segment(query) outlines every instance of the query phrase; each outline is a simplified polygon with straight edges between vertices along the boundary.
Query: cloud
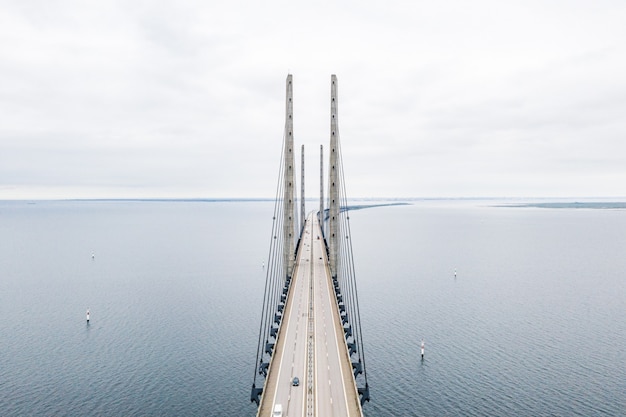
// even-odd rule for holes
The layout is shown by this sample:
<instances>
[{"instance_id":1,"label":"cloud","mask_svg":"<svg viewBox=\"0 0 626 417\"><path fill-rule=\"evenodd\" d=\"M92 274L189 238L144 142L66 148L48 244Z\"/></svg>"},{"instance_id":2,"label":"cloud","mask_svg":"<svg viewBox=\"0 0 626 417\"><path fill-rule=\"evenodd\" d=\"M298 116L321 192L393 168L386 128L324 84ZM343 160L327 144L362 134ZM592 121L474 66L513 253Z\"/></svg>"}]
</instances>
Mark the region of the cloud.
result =
<instances>
[{"instance_id":1,"label":"cloud","mask_svg":"<svg viewBox=\"0 0 626 417\"><path fill-rule=\"evenodd\" d=\"M319 144L328 145L329 81L331 72L339 76L339 121L349 193L354 196L556 195L623 195L622 185L626 179L626 150L624 146L626 94L625 6L616 1L584 2L465 2L448 0L440 2L320 2L301 4L286 1L209 3L197 1L173 2L5 2L0 13L0 171L0 198L49 196L78 197L85 195L223 197L274 196L284 121L284 82L288 71L294 74L295 145L306 144L307 194L315 198L318 188Z\"/></svg>"}]
</instances>

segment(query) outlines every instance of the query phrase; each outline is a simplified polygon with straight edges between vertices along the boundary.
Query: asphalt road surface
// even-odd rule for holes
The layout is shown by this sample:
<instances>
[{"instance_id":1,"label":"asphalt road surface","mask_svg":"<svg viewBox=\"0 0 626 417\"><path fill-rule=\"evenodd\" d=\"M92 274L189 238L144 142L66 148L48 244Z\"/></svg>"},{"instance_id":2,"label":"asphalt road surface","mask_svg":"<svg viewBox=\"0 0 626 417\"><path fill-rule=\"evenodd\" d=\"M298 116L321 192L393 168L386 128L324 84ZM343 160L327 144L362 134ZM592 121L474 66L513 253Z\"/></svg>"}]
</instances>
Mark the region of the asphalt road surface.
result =
<instances>
[{"instance_id":1,"label":"asphalt road surface","mask_svg":"<svg viewBox=\"0 0 626 417\"><path fill-rule=\"evenodd\" d=\"M315 215L310 214L307 219L288 300L278 342L266 386L263 401L258 415L270 415L275 404L282 404L283 416L340 416L361 415L358 398L336 305L335 296L331 285L325 252L318 221ZM294 377L299 378L299 386L292 385Z\"/></svg>"}]
</instances>

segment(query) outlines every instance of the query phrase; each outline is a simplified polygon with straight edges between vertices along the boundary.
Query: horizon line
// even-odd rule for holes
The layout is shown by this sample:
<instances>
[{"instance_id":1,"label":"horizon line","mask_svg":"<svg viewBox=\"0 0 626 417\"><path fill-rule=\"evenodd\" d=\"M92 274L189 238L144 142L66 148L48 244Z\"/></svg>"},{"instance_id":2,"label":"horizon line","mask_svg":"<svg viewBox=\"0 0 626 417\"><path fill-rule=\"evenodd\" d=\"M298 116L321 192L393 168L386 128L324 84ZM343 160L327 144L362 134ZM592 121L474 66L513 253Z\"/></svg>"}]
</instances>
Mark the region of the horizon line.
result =
<instances>
[{"instance_id":1,"label":"horizon line","mask_svg":"<svg viewBox=\"0 0 626 417\"><path fill-rule=\"evenodd\" d=\"M91 201L95 202L100 201L132 201L163 202L167 201L176 202L246 202L275 201L277 198L263 197L118 197L84 198L0 198L0 201L30 202L43 201L83 201L87 202ZM349 197L348 200L377 201L437 201L470 200L548 200L553 199L564 200L579 199L626 200L626 195L624 196L526 196L471 196L449 197L444 196L434 197ZM319 201L319 197L306 197L304 201Z\"/></svg>"}]
</instances>

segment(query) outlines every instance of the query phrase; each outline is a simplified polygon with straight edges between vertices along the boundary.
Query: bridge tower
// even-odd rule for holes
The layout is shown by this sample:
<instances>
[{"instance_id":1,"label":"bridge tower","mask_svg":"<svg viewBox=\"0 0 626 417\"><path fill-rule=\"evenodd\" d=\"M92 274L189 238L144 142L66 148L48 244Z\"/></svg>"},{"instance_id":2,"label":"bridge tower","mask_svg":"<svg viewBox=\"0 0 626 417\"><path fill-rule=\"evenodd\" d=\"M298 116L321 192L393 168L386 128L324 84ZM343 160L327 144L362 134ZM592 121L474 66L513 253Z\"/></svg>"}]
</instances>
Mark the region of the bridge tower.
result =
<instances>
[{"instance_id":1,"label":"bridge tower","mask_svg":"<svg viewBox=\"0 0 626 417\"><path fill-rule=\"evenodd\" d=\"M339 220L340 204L339 197L339 172L338 125L338 116L337 112L338 108L337 91L337 78L334 73L331 77L331 113L330 128L331 132L330 139L330 150L329 183L328 181L329 193L328 240L329 252L329 264L332 277L337 277L338 266L339 258L338 254L339 250L340 225Z\"/></svg>"},{"instance_id":2,"label":"bridge tower","mask_svg":"<svg viewBox=\"0 0 626 417\"><path fill-rule=\"evenodd\" d=\"M358 302L357 287L350 232L349 209L344 182L340 140L338 125L338 86L337 77L333 74L331 78L331 100L329 174L328 221L327 251L329 268L345 336L345 340L348 347L361 404L370 400L369 387L367 380L359 306Z\"/></svg>"},{"instance_id":3,"label":"bridge tower","mask_svg":"<svg viewBox=\"0 0 626 417\"><path fill-rule=\"evenodd\" d=\"M294 200L295 196L294 149L293 124L293 92L292 75L289 74L286 81L286 110L284 140L284 165L283 169L284 179L284 200L283 239L284 237L283 249L284 269L287 277L290 278L293 273L295 258L295 223L294 219L295 211L295 204Z\"/></svg>"},{"instance_id":4,"label":"bridge tower","mask_svg":"<svg viewBox=\"0 0 626 417\"><path fill-rule=\"evenodd\" d=\"M323 145L320 145L320 201L318 217L318 220L322 225L324 221L324 184L323 177L324 173L323 158ZM323 226L322 229L323 232Z\"/></svg>"},{"instance_id":5,"label":"bridge tower","mask_svg":"<svg viewBox=\"0 0 626 417\"><path fill-rule=\"evenodd\" d=\"M301 235L305 225L306 214L305 209L305 155L304 153L305 149L304 144L301 147L301 193L300 206L301 204L300 211L300 224L299 233L301 237Z\"/></svg>"}]
</instances>

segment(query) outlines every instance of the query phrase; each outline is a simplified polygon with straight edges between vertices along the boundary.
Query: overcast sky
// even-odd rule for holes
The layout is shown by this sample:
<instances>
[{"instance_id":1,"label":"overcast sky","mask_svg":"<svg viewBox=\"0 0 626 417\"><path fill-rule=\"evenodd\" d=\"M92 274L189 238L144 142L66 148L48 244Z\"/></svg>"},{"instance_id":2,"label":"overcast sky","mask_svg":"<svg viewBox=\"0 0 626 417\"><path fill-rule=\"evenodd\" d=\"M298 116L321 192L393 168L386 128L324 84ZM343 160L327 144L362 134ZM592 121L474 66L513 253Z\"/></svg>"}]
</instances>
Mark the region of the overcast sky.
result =
<instances>
[{"instance_id":1,"label":"overcast sky","mask_svg":"<svg viewBox=\"0 0 626 417\"><path fill-rule=\"evenodd\" d=\"M339 123L348 196L357 197L566 196L626 196L626 2L622 0L330 1L58 1L0 0L0 199L43 198L172 197L274 197L276 187L284 125L285 78L291 72L294 82L294 132L297 149L306 145L307 197L319 196L319 145L329 143L330 74L337 73L339 88Z\"/></svg>"}]
</instances>

